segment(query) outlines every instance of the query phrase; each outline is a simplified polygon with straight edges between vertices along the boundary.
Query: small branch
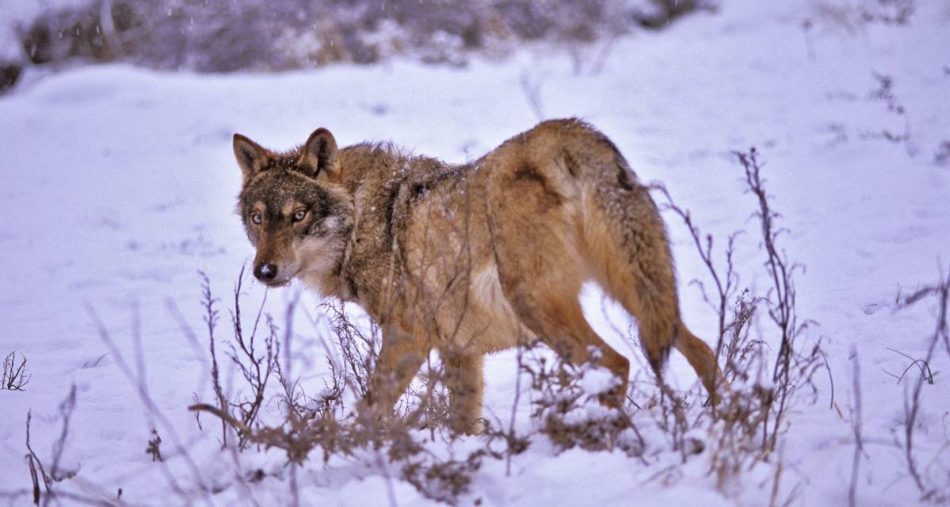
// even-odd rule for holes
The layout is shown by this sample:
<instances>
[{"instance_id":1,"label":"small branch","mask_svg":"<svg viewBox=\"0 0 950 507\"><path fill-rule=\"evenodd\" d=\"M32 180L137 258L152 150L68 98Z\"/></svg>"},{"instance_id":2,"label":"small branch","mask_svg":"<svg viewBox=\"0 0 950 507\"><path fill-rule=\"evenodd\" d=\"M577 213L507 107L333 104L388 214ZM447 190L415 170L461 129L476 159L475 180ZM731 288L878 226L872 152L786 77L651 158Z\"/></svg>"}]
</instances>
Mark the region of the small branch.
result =
<instances>
[{"instance_id":1,"label":"small branch","mask_svg":"<svg viewBox=\"0 0 950 507\"><path fill-rule=\"evenodd\" d=\"M21 354L21 358L19 364L17 364L15 351L8 354L4 359L3 364L2 379L0 379L0 390L21 391L25 391L25 387L30 381L32 376L26 371L27 360L25 356Z\"/></svg>"},{"instance_id":2,"label":"small branch","mask_svg":"<svg viewBox=\"0 0 950 507\"><path fill-rule=\"evenodd\" d=\"M38 479L42 479L43 487L48 495L52 495L51 486L51 480L45 469L39 457L33 449L31 443L31 430L32 412L28 411L26 422L26 445L28 452L26 455L27 462L30 470L33 486L33 495L34 505L39 505L41 497L41 492Z\"/></svg>"},{"instance_id":3,"label":"small branch","mask_svg":"<svg viewBox=\"0 0 950 507\"><path fill-rule=\"evenodd\" d=\"M905 397L904 406L904 441L903 450L908 472L921 493L921 500L945 501L950 498L950 491L946 491L950 485L934 486L925 475L921 473L915 454L914 436L918 418L921 412L923 385L932 383L933 375L924 374L924 367L918 365L923 373L914 384L909 398ZM937 301L936 329L930 337L926 355L921 361L927 366L927 370L938 345L944 343L950 355L950 331L948 331L948 312L950 312L950 275L946 276L941 272L937 285L921 288L898 303L897 310L906 309L932 295ZM911 366L918 363L915 359ZM899 351L894 351L908 357Z\"/></svg>"},{"instance_id":4,"label":"small branch","mask_svg":"<svg viewBox=\"0 0 950 507\"><path fill-rule=\"evenodd\" d=\"M852 429L855 439L855 446L852 463L851 479L848 498L850 507L855 507L858 505L857 500L857 485L860 467L860 462L861 456L864 452L863 445L862 420L863 420L862 409L862 401L859 358L855 347L852 345L853 377L853 389L854 405L852 413Z\"/></svg>"}]
</instances>

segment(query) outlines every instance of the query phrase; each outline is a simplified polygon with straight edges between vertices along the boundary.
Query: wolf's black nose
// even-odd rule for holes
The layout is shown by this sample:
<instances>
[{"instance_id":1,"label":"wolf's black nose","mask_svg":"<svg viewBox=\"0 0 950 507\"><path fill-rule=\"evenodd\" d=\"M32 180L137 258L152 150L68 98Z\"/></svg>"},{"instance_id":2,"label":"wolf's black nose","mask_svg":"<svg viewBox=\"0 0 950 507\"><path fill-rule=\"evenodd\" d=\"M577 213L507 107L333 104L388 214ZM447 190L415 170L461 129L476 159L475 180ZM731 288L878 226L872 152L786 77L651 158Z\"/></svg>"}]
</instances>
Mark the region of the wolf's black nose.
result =
<instances>
[{"instance_id":1,"label":"wolf's black nose","mask_svg":"<svg viewBox=\"0 0 950 507\"><path fill-rule=\"evenodd\" d=\"M269 263L263 263L258 265L255 269L254 273L257 278L262 281L271 281L276 277L278 270L276 265Z\"/></svg>"}]
</instances>

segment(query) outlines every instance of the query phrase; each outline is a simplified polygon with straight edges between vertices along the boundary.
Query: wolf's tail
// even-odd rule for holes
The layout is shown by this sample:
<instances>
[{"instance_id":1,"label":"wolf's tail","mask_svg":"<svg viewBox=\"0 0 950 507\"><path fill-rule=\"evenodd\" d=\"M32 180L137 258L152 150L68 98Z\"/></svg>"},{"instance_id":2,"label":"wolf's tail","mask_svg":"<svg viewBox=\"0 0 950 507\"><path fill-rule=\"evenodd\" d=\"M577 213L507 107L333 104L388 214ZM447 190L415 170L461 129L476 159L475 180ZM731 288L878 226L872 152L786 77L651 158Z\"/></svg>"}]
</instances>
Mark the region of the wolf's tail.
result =
<instances>
[{"instance_id":1,"label":"wolf's tail","mask_svg":"<svg viewBox=\"0 0 950 507\"><path fill-rule=\"evenodd\" d=\"M681 320L673 261L667 232L657 207L645 186L640 183L619 151L608 141L609 148L614 154L611 166L598 168L585 194L583 229L591 271L605 290L636 318L642 346L653 370L659 375L672 346L683 353L715 400L718 368L710 347L688 330Z\"/></svg>"}]
</instances>

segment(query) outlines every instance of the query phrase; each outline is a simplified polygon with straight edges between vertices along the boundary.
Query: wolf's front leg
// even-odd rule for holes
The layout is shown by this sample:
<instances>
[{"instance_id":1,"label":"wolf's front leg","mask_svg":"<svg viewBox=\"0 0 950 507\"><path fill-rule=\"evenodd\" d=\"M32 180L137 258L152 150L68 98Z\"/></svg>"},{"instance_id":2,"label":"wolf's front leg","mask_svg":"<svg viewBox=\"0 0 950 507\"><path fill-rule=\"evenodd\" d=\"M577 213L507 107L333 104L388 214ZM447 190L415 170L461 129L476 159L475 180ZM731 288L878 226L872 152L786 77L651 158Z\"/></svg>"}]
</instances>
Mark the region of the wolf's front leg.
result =
<instances>
[{"instance_id":1,"label":"wolf's front leg","mask_svg":"<svg viewBox=\"0 0 950 507\"><path fill-rule=\"evenodd\" d=\"M392 331L384 333L383 342L364 404L370 407L381 417L390 417L396 400L405 392L413 378L428 355L429 349L423 341L413 339L410 335Z\"/></svg>"}]
</instances>

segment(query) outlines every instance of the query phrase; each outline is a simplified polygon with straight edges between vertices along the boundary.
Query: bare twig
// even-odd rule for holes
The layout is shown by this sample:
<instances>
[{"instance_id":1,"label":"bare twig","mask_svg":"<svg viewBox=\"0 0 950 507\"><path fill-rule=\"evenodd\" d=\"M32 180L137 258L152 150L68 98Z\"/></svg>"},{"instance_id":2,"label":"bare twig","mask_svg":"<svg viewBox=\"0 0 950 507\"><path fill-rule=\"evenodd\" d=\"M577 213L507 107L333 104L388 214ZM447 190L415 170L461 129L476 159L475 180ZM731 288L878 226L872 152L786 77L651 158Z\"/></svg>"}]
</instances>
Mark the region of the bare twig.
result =
<instances>
[{"instance_id":1,"label":"bare twig","mask_svg":"<svg viewBox=\"0 0 950 507\"><path fill-rule=\"evenodd\" d=\"M921 401L923 386L932 383L932 375L921 374L913 385L910 396L904 399L904 436L903 449L906 463L911 477L921 493L921 500L940 502L950 499L950 484L936 486L921 470L916 460L914 437L918 418L921 412ZM948 311L950 311L950 275L941 274L937 284L919 289L899 302L898 309L904 309L914 305L929 297L936 298L937 305L936 328L930 337L926 355L922 362L929 366L938 345L943 343L950 355L950 327L948 327Z\"/></svg>"},{"instance_id":2,"label":"bare twig","mask_svg":"<svg viewBox=\"0 0 950 507\"><path fill-rule=\"evenodd\" d=\"M862 401L859 357L856 349L853 345L851 356L853 363L853 400L854 404L852 412L852 429L855 439L855 448L852 461L852 465L851 480L849 490L849 506L853 507L857 506L857 485L860 467L860 462L861 456L864 452L863 445L863 441L862 422L863 418L862 411Z\"/></svg>"},{"instance_id":3,"label":"bare twig","mask_svg":"<svg viewBox=\"0 0 950 507\"><path fill-rule=\"evenodd\" d=\"M796 308L796 292L793 276L796 270L804 270L803 266L789 261L785 252L778 245L779 236L786 230L775 224L780 215L772 209L761 173L762 165L759 160L757 150L753 148L748 152L736 152L736 156L743 167L747 189L756 199L758 208L754 215L760 224L762 246L766 256L765 266L772 282L768 300L769 316L780 332L780 345L773 371L772 378L777 405L771 413L771 422L763 426L763 448L767 453L775 449L778 433L782 430L787 410L793 394L802 383L810 383L812 373L824 357L819 346L814 347L811 354L802 355L797 346L797 338L811 322L799 323Z\"/></svg>"},{"instance_id":4,"label":"bare twig","mask_svg":"<svg viewBox=\"0 0 950 507\"><path fill-rule=\"evenodd\" d=\"M31 374L26 370L27 360L21 353L19 365L16 360L16 351L10 353L3 359L3 365L2 378L0 378L0 390L20 391L24 391L26 385L31 381Z\"/></svg>"},{"instance_id":5,"label":"bare twig","mask_svg":"<svg viewBox=\"0 0 950 507\"><path fill-rule=\"evenodd\" d=\"M26 458L31 475L33 486L33 497L34 505L39 505L41 497L40 483L38 479L42 479L42 484L48 496L52 496L51 485L51 480L45 469L39 457L33 449L31 443L31 430L32 412L28 411L26 423L26 443L27 451Z\"/></svg>"},{"instance_id":6,"label":"bare twig","mask_svg":"<svg viewBox=\"0 0 950 507\"><path fill-rule=\"evenodd\" d=\"M209 346L211 361L211 372L212 388L221 410L225 411L228 409L227 398L224 394L220 379L220 372L217 357L215 342L215 329L219 314L215 306L217 299L213 298L210 287L210 280L204 272L198 272L202 279L202 304L204 311L204 320L209 338ZM222 421L221 430L221 448L223 449L227 447L228 426Z\"/></svg>"},{"instance_id":7,"label":"bare twig","mask_svg":"<svg viewBox=\"0 0 950 507\"><path fill-rule=\"evenodd\" d=\"M900 376L891 374L893 376L898 379L897 380L898 385L901 382L908 371L915 366L919 368L921 373L921 377L925 379L927 383L933 385L934 383L934 377L935 373L931 370L929 362L926 360L913 358L905 353L887 346L887 350L897 353L912 361L902 372Z\"/></svg>"}]
</instances>

